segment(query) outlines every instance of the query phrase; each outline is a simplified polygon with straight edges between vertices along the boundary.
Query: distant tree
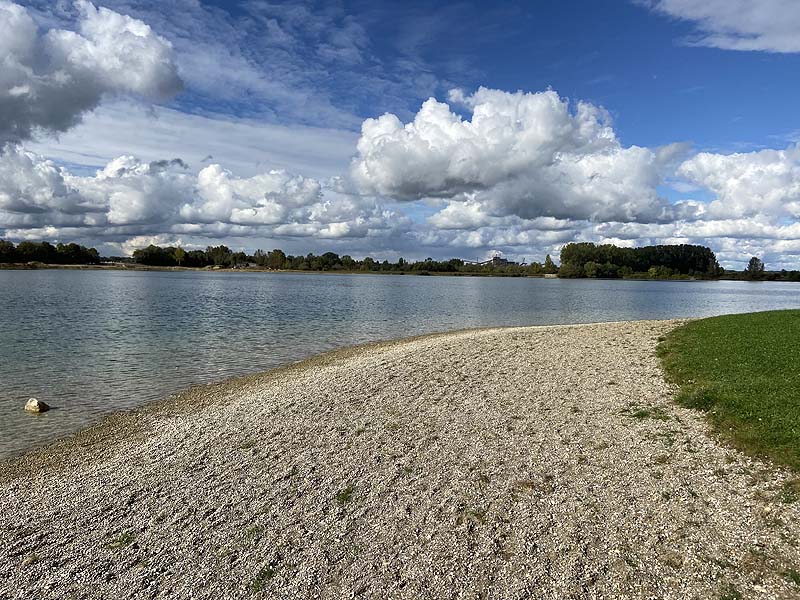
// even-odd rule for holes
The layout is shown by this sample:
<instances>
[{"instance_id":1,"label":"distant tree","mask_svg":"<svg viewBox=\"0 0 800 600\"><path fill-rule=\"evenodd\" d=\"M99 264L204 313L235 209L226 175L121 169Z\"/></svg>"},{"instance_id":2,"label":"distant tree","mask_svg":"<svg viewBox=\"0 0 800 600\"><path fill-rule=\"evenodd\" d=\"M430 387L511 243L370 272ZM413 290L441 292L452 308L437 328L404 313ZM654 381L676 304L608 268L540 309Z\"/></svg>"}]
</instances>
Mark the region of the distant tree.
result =
<instances>
[{"instance_id":1,"label":"distant tree","mask_svg":"<svg viewBox=\"0 0 800 600\"><path fill-rule=\"evenodd\" d=\"M29 262L33 261L51 264L58 264L59 262L56 248L46 241L41 242L23 241L18 244L16 249L19 259L23 262Z\"/></svg>"},{"instance_id":2,"label":"distant tree","mask_svg":"<svg viewBox=\"0 0 800 600\"><path fill-rule=\"evenodd\" d=\"M572 262L562 262L562 263L558 271L558 276L561 278L580 278L586 276L583 266Z\"/></svg>"},{"instance_id":3,"label":"distant tree","mask_svg":"<svg viewBox=\"0 0 800 600\"><path fill-rule=\"evenodd\" d=\"M362 263L361 269L367 271L374 270L376 265L376 264L373 258L368 256L369 257L365 257Z\"/></svg>"},{"instance_id":4,"label":"distant tree","mask_svg":"<svg viewBox=\"0 0 800 600\"><path fill-rule=\"evenodd\" d=\"M210 263L206 252L201 250L193 250L186 253L184 260L185 266L198 268L208 266Z\"/></svg>"},{"instance_id":5,"label":"distant tree","mask_svg":"<svg viewBox=\"0 0 800 600\"><path fill-rule=\"evenodd\" d=\"M181 266L184 261L186 257L186 253L181 247L177 247L174 251L173 255L178 266Z\"/></svg>"},{"instance_id":6,"label":"distant tree","mask_svg":"<svg viewBox=\"0 0 800 600\"><path fill-rule=\"evenodd\" d=\"M660 266L655 266L648 269L648 277L651 279L668 279L672 277L674 273L671 269L662 265L658 265Z\"/></svg>"},{"instance_id":7,"label":"distant tree","mask_svg":"<svg viewBox=\"0 0 800 600\"><path fill-rule=\"evenodd\" d=\"M286 254L282 250L278 249L275 249L268 253L266 262L266 266L271 269L275 269L278 270L286 268L287 258Z\"/></svg>"},{"instance_id":8,"label":"distant tree","mask_svg":"<svg viewBox=\"0 0 800 600\"><path fill-rule=\"evenodd\" d=\"M140 264L154 266L174 266L176 263L174 253L175 248L164 248L153 245L150 245L144 248L135 250L133 254L134 261Z\"/></svg>"},{"instance_id":9,"label":"distant tree","mask_svg":"<svg viewBox=\"0 0 800 600\"><path fill-rule=\"evenodd\" d=\"M600 265L594 262L590 261L584 264L584 271L585 277L594 278L598 276L598 270Z\"/></svg>"},{"instance_id":10,"label":"distant tree","mask_svg":"<svg viewBox=\"0 0 800 600\"><path fill-rule=\"evenodd\" d=\"M218 266L227 266L232 264L232 253L230 249L223 245L213 247L208 247L206 251L210 264L211 263Z\"/></svg>"},{"instance_id":11,"label":"distant tree","mask_svg":"<svg viewBox=\"0 0 800 600\"><path fill-rule=\"evenodd\" d=\"M17 253L14 244L10 242L4 240L0 240L0 263L11 263L17 261Z\"/></svg>"},{"instance_id":12,"label":"distant tree","mask_svg":"<svg viewBox=\"0 0 800 600\"><path fill-rule=\"evenodd\" d=\"M319 262L321 270L331 270L337 266L341 266L342 262L338 254L331 252L327 252L319 257Z\"/></svg>"},{"instance_id":13,"label":"distant tree","mask_svg":"<svg viewBox=\"0 0 800 600\"><path fill-rule=\"evenodd\" d=\"M619 272L620 268L615 264L608 262L598 266L598 276L605 278L616 278L620 276Z\"/></svg>"},{"instance_id":14,"label":"distant tree","mask_svg":"<svg viewBox=\"0 0 800 600\"><path fill-rule=\"evenodd\" d=\"M549 274L554 274L558 272L558 268L555 264L551 258L549 254L545 257L544 268L544 273Z\"/></svg>"},{"instance_id":15,"label":"distant tree","mask_svg":"<svg viewBox=\"0 0 800 600\"><path fill-rule=\"evenodd\" d=\"M765 269L764 263L757 257L752 257L749 261L747 266L744 271L745 278L747 279L754 280L763 278Z\"/></svg>"}]
</instances>

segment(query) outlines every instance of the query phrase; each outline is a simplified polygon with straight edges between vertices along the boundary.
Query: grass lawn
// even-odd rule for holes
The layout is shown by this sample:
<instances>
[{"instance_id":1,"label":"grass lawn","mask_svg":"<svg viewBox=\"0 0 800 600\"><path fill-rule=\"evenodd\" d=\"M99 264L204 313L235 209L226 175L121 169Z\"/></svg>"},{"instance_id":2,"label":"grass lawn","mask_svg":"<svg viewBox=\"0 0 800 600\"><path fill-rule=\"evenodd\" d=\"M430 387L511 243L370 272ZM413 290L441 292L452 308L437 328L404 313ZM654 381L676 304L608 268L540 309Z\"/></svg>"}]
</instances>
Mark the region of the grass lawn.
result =
<instances>
[{"instance_id":1,"label":"grass lawn","mask_svg":"<svg viewBox=\"0 0 800 600\"><path fill-rule=\"evenodd\" d=\"M680 386L678 401L683 405L705 411L716 431L735 446L749 453L770 458L800 472L800 310L786 310L716 317L691 322L671 332L659 345L658 350L668 377Z\"/></svg>"}]
</instances>

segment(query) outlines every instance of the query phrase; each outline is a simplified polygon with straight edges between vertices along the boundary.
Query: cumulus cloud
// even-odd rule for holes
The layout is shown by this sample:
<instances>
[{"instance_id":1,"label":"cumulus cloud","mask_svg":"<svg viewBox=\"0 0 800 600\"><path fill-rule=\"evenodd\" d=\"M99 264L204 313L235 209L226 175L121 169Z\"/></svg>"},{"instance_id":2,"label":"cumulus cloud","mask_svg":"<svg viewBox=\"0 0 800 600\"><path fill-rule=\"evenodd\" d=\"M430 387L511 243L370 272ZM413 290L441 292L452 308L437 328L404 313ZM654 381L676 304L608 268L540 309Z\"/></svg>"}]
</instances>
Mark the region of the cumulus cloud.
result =
<instances>
[{"instance_id":1,"label":"cumulus cloud","mask_svg":"<svg viewBox=\"0 0 800 600\"><path fill-rule=\"evenodd\" d=\"M103 206L105 221L111 225L152 225L171 220L176 216L181 199L192 196L193 177L185 173L186 165L179 159L143 163L132 156L123 156L112 161L93 177L77 177L66 174L65 180L82 196L91 199L96 206ZM103 223L95 221L98 225Z\"/></svg>"},{"instance_id":2,"label":"cumulus cloud","mask_svg":"<svg viewBox=\"0 0 800 600\"><path fill-rule=\"evenodd\" d=\"M28 140L38 131L63 132L79 122L83 114L96 108L105 95L133 94L156 99L167 99L182 89L182 83L175 65L172 47L168 41L154 33L145 23L104 8L98 8L84 0L77 0L74 4L80 15L76 31L57 29L41 32L28 11L23 7L8 0L0 0L0 124L0 144Z\"/></svg>"},{"instance_id":3,"label":"cumulus cloud","mask_svg":"<svg viewBox=\"0 0 800 600\"><path fill-rule=\"evenodd\" d=\"M272 225L284 222L293 210L306 207L320 200L321 194L321 187L319 182L313 179L290 175L286 171L275 170L246 179L238 179L219 165L211 165L201 170L197 179L197 201L183 206L181 216L186 220L194 222L227 222L249 225Z\"/></svg>"},{"instance_id":4,"label":"cumulus cloud","mask_svg":"<svg viewBox=\"0 0 800 600\"><path fill-rule=\"evenodd\" d=\"M20 223L34 219L38 220L40 215L57 211L66 217L96 212L103 209L80 195L77 190L67 184L64 170L52 162L12 145L0 157L0 209L6 216L3 222L8 223L12 214L14 223Z\"/></svg>"},{"instance_id":5,"label":"cumulus cloud","mask_svg":"<svg viewBox=\"0 0 800 600\"><path fill-rule=\"evenodd\" d=\"M247 178L238 178L218 164L207 165L195 175L181 159L144 162L132 156L123 156L113 160L92 176L79 176L35 154L11 145L0 156L0 232L14 238L79 236L83 238L145 239L149 236L186 234L197 237L251 236L268 234L280 237L358 238L388 235L409 224L405 217L381 206L373 199L350 194L337 184L325 186L317 180L279 170L272 170Z\"/></svg>"},{"instance_id":6,"label":"cumulus cloud","mask_svg":"<svg viewBox=\"0 0 800 600\"><path fill-rule=\"evenodd\" d=\"M686 161L678 169L678 174L694 184L712 191L717 197L707 206L708 218L727 218L748 217L756 215L769 215L780 218L800 218L800 147L792 146L784 150L763 150L754 152L729 154L701 153Z\"/></svg>"},{"instance_id":7,"label":"cumulus cloud","mask_svg":"<svg viewBox=\"0 0 800 600\"><path fill-rule=\"evenodd\" d=\"M365 120L357 147L358 155L353 174L368 188L380 193L407 198L420 198L426 196L452 196L459 192L488 187L535 168L552 164L556 152L569 151L583 154L607 148L615 143L613 131L605 124L606 114L590 104L580 102L575 113L570 112L568 104L553 91L523 94L481 88L471 97L455 90L450 96L472 109L472 120L466 120L452 111L449 105L430 98L424 103L412 122L404 125L396 115L386 114L379 118Z\"/></svg>"},{"instance_id":8,"label":"cumulus cloud","mask_svg":"<svg viewBox=\"0 0 800 600\"><path fill-rule=\"evenodd\" d=\"M656 150L634 146L622 147L603 108L581 101L573 106L555 92L517 93L481 88L469 97L460 91L451 91L450 100L471 110L471 119L464 119L447 104L429 98L410 123L404 124L392 113L364 122L351 172L364 191L407 200L429 197L455 198L483 205L488 213L496 216L515 215L528 219L543 216L600 220L661 220L671 218L670 205L655 193L665 169L674 159L679 146Z\"/></svg>"},{"instance_id":9,"label":"cumulus cloud","mask_svg":"<svg viewBox=\"0 0 800 600\"><path fill-rule=\"evenodd\" d=\"M792 0L707 0L700 2L693 0L638 0L639 3L668 16L692 22L697 26L697 35L688 41L694 44L730 50L788 53L800 52L800 37L796 34L800 28L800 4Z\"/></svg>"}]
</instances>

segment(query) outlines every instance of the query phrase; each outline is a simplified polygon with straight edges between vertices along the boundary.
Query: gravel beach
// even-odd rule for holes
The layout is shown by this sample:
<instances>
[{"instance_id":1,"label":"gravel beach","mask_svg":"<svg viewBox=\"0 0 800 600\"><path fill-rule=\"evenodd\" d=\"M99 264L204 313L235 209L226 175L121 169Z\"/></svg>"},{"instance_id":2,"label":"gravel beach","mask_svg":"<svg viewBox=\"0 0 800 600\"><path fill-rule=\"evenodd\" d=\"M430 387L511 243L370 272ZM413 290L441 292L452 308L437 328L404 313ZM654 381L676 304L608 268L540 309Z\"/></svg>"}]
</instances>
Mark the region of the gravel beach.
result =
<instances>
[{"instance_id":1,"label":"gravel beach","mask_svg":"<svg viewBox=\"0 0 800 600\"><path fill-rule=\"evenodd\" d=\"M800 505L785 493L786 471L744 456L714 439L700 414L677 407L654 354L658 339L678 321L641 322L475 330L372 345L335 352L268 373L195 388L146 408L113 417L67 440L0 465L0 598L553 598L800 598Z\"/></svg>"}]
</instances>

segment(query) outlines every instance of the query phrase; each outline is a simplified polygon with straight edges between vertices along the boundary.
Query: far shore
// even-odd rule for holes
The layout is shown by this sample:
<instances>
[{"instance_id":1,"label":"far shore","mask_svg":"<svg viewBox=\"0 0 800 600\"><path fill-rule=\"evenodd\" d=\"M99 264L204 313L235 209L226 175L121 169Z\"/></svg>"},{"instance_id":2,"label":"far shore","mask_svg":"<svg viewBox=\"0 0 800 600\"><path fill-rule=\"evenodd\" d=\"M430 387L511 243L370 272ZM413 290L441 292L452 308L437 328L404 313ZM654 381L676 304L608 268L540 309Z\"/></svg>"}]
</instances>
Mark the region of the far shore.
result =
<instances>
[{"instance_id":1,"label":"far shore","mask_svg":"<svg viewBox=\"0 0 800 600\"><path fill-rule=\"evenodd\" d=\"M612 281L622 280L633 281L735 281L740 279L725 277L706 278L688 277L655 278L639 277L611 278L559 278L557 274L523 274L494 272L490 273L472 272L413 271L326 270L274 269L255 267L236 268L211 266L205 267L157 266L132 263L109 263L78 265L70 265L35 263L0 263L0 270L108 270L131 271L183 272L238 273L288 273L338 275L356 275L379 276L392 275L415 276L456 277L487 277L585 280L590 279Z\"/></svg>"},{"instance_id":2,"label":"far shore","mask_svg":"<svg viewBox=\"0 0 800 600\"><path fill-rule=\"evenodd\" d=\"M66 265L35 263L0 263L0 270L105 270L138 271L191 272L199 272L266 273L291 273L341 275L389 275L432 276L477 277L555 278L555 274L528 275L499 273L416 271L380 271L346 270L274 269L254 267L238 268L209 266L211 267L153 266L134 263L103 263L95 265Z\"/></svg>"},{"instance_id":3,"label":"far shore","mask_svg":"<svg viewBox=\"0 0 800 600\"><path fill-rule=\"evenodd\" d=\"M774 500L790 474L773 465L741 454L712 437L702 415L674 404L675 388L665 381L654 348L680 321L641 321L582 325L497 328L437 334L334 351L266 373L193 388L157 403L112 417L64 441L0 464L0 596L49 598L166 597L274 598L323 597L399 598L518 597L722 597L734 590L743 597L790 597L796 590L784 575L787 564L800 564L800 503L782 504Z\"/></svg>"}]
</instances>

